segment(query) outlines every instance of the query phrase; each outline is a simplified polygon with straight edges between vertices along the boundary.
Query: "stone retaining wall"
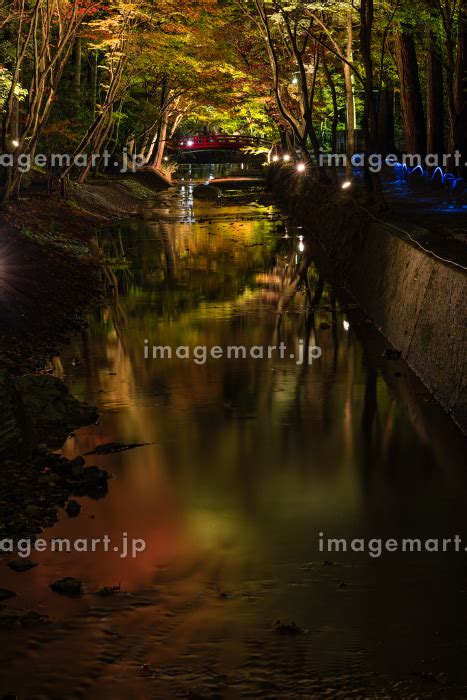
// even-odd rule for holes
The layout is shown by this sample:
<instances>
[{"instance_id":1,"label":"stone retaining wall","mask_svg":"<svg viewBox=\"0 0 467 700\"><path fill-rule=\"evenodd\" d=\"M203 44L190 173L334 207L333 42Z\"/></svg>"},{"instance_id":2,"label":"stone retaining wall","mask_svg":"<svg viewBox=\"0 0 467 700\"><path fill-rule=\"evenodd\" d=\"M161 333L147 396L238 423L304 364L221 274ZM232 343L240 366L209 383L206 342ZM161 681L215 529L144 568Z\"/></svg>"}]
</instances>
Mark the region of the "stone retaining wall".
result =
<instances>
[{"instance_id":1,"label":"stone retaining wall","mask_svg":"<svg viewBox=\"0 0 467 700\"><path fill-rule=\"evenodd\" d=\"M402 357L463 431L467 433L467 386L466 377L467 343L466 303L467 275L464 271L427 254L400 235L389 225L373 222L343 193L320 187L305 178L298 178L293 172L274 168L270 175L271 186L291 215L310 232L323 248L329 261L335 282L350 292L393 346L402 353Z\"/></svg>"}]
</instances>

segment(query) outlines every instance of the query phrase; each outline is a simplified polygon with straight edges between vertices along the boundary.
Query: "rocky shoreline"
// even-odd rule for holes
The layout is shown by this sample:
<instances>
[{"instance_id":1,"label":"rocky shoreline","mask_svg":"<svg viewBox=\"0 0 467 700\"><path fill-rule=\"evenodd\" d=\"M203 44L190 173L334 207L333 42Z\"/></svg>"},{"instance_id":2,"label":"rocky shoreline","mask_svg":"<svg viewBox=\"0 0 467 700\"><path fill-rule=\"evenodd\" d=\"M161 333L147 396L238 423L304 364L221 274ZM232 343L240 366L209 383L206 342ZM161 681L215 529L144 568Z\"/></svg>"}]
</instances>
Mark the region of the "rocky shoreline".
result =
<instances>
[{"instance_id":1,"label":"rocky shoreline","mask_svg":"<svg viewBox=\"0 0 467 700\"><path fill-rule=\"evenodd\" d=\"M3 369L0 376L0 556L12 571L22 572L34 567L36 563L23 553L25 545L29 551L32 544L44 529L52 526L57 522L59 512L62 508L71 519L80 515L81 504L72 497L85 496L97 499L106 495L108 481L111 475L97 466L87 465L83 456L69 460L52 450L61 446L72 429L98 421L97 409L75 399L61 380L51 376L43 375L14 378ZM48 619L31 611L12 609L0 604L0 627L42 623ZM0 602L16 597L15 591L0 587Z\"/></svg>"},{"instance_id":2,"label":"rocky shoreline","mask_svg":"<svg viewBox=\"0 0 467 700\"><path fill-rule=\"evenodd\" d=\"M94 466L86 466L84 457L68 460L53 451L61 446L71 431L81 426L95 423L98 419L97 409L75 399L61 380L47 375L25 376L14 379L7 371L1 371L0 376L0 457L1 461L0 478L0 539L34 538L45 527L49 527L57 521L57 508L64 508L72 495L92 495L99 497L106 493L109 474Z\"/></svg>"},{"instance_id":3,"label":"rocky shoreline","mask_svg":"<svg viewBox=\"0 0 467 700\"><path fill-rule=\"evenodd\" d=\"M102 286L101 260L95 240L96 232L116 218L124 219L139 213L144 203L170 184L156 173L144 172L124 178L104 178L85 186L71 188L66 199L46 196L42 180L34 181L21 200L10 204L0 212L0 540L15 543L24 538L32 540L57 521L59 509L64 509L70 518L79 515L81 505L72 497L84 495L99 499L106 494L109 473L87 462L82 455L70 461L57 452L74 429L98 421L97 409L74 399L63 382L47 373L51 361L71 334L86 326L85 315L90 305L100 298ZM24 624L4 606L0 611L0 624ZM0 553L13 567L15 554L7 548Z\"/></svg>"}]
</instances>

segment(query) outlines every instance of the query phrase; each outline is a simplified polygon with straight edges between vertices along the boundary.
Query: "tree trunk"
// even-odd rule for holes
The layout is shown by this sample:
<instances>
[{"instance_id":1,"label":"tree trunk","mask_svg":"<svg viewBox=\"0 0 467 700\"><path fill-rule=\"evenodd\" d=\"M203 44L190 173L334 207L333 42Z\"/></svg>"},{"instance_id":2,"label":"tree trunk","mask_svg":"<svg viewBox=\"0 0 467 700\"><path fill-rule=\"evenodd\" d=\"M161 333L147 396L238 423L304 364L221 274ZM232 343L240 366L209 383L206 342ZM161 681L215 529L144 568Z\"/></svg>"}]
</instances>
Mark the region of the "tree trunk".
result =
<instances>
[{"instance_id":1,"label":"tree trunk","mask_svg":"<svg viewBox=\"0 0 467 700\"><path fill-rule=\"evenodd\" d=\"M456 116L453 130L454 144L454 148L460 152L461 156L461 163L458 170L459 174L465 177L467 176L467 167L465 164L467 161L467 0L461 0L459 12L459 29L457 47L457 54L455 84L455 100Z\"/></svg>"},{"instance_id":2,"label":"tree trunk","mask_svg":"<svg viewBox=\"0 0 467 700\"><path fill-rule=\"evenodd\" d=\"M405 148L407 153L424 155L426 150L426 129L417 58L413 36L407 32L403 31L395 34L395 46L396 60L401 88L401 103L405 137Z\"/></svg>"},{"instance_id":3,"label":"tree trunk","mask_svg":"<svg viewBox=\"0 0 467 700\"><path fill-rule=\"evenodd\" d=\"M339 118L337 93L335 84L330 70L324 57L323 58L323 68L330 91L333 105L333 113L331 127L331 153L335 154L337 150L337 130ZM337 182L337 172L335 164L331 169L332 178L335 183Z\"/></svg>"},{"instance_id":4,"label":"tree trunk","mask_svg":"<svg viewBox=\"0 0 467 700\"><path fill-rule=\"evenodd\" d=\"M383 155L394 154L396 150L394 131L394 89L389 87L383 87L379 97L378 116L378 151Z\"/></svg>"},{"instance_id":5,"label":"tree trunk","mask_svg":"<svg viewBox=\"0 0 467 700\"><path fill-rule=\"evenodd\" d=\"M377 140L377 116L375 98L373 90L374 84L374 71L372 51L372 37L374 17L374 5L373 0L361 0L360 7L360 44L364 69L364 108L361 122L361 126L365 143L365 158L363 176L365 185L368 195L369 204L376 204L380 207L385 207L380 175L369 170L369 156L375 152Z\"/></svg>"},{"instance_id":6,"label":"tree trunk","mask_svg":"<svg viewBox=\"0 0 467 700\"><path fill-rule=\"evenodd\" d=\"M16 95L13 100L12 108L11 129L11 135L13 140L18 140L19 134L19 125L20 107L20 103Z\"/></svg>"},{"instance_id":7,"label":"tree trunk","mask_svg":"<svg viewBox=\"0 0 467 700\"><path fill-rule=\"evenodd\" d=\"M92 51L90 57L91 67L91 80L90 82L91 86L90 103L92 119L94 120L96 116L97 95L97 91L98 59L98 55L97 51Z\"/></svg>"},{"instance_id":8,"label":"tree trunk","mask_svg":"<svg viewBox=\"0 0 467 700\"><path fill-rule=\"evenodd\" d=\"M162 82L160 101L160 122L152 141L148 152L147 163L152 167L158 168L161 164L166 141L168 122L168 107L167 103L169 92L168 78L165 76ZM155 164L159 161L159 165Z\"/></svg>"},{"instance_id":9,"label":"tree trunk","mask_svg":"<svg viewBox=\"0 0 467 700\"><path fill-rule=\"evenodd\" d=\"M352 62L353 54L352 50L353 40L352 15L352 11L350 10L347 17L347 36L346 59L348 63L343 64L346 97L347 117L347 154L346 173L348 177L352 177L352 164L351 159L356 151L356 131L355 108L353 81L352 71L349 64Z\"/></svg>"},{"instance_id":10,"label":"tree trunk","mask_svg":"<svg viewBox=\"0 0 467 700\"><path fill-rule=\"evenodd\" d=\"M183 113L179 113L175 118L169 132L169 138L172 139L182 120L184 115Z\"/></svg>"},{"instance_id":11,"label":"tree trunk","mask_svg":"<svg viewBox=\"0 0 467 700\"><path fill-rule=\"evenodd\" d=\"M427 56L427 153L436 154L440 157L444 152L445 148L444 131L444 100L443 77L443 69L442 62L434 32L430 32L429 39L429 44Z\"/></svg>"},{"instance_id":12,"label":"tree trunk","mask_svg":"<svg viewBox=\"0 0 467 700\"><path fill-rule=\"evenodd\" d=\"M160 123L159 123L149 144L149 146L145 155L145 160L148 165L153 159L154 153L156 149L158 143L161 125ZM144 153L145 152L142 147L140 152ZM144 148L147 148L147 143L145 143Z\"/></svg>"},{"instance_id":13,"label":"tree trunk","mask_svg":"<svg viewBox=\"0 0 467 700\"><path fill-rule=\"evenodd\" d=\"M157 170L159 170L161 166L165 150L169 116L168 110L165 110L162 118L156 150L151 166Z\"/></svg>"},{"instance_id":14,"label":"tree trunk","mask_svg":"<svg viewBox=\"0 0 467 700\"><path fill-rule=\"evenodd\" d=\"M287 152L287 139L286 130L284 126L283 125L279 125L278 127L279 137L281 145L283 152Z\"/></svg>"},{"instance_id":15,"label":"tree trunk","mask_svg":"<svg viewBox=\"0 0 467 700\"><path fill-rule=\"evenodd\" d=\"M75 97L77 102L79 102L81 89L81 74L82 52L82 47L81 38L77 37L74 48L74 75L73 84Z\"/></svg>"}]
</instances>

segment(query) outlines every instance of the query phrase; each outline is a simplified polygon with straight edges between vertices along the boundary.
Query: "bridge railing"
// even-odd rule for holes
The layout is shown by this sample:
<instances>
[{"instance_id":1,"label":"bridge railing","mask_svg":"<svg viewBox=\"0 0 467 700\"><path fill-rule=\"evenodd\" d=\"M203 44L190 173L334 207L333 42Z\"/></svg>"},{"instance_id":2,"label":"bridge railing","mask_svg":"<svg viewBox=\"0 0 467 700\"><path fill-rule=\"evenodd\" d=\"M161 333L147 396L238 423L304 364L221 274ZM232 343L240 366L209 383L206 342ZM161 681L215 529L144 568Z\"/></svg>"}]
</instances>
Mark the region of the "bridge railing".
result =
<instances>
[{"instance_id":1,"label":"bridge railing","mask_svg":"<svg viewBox=\"0 0 467 700\"><path fill-rule=\"evenodd\" d=\"M267 141L259 137L240 135L203 135L177 139L168 140L166 145L170 148L178 150L195 150L198 148L225 148L230 146L234 148L239 148L264 144L267 144Z\"/></svg>"}]
</instances>

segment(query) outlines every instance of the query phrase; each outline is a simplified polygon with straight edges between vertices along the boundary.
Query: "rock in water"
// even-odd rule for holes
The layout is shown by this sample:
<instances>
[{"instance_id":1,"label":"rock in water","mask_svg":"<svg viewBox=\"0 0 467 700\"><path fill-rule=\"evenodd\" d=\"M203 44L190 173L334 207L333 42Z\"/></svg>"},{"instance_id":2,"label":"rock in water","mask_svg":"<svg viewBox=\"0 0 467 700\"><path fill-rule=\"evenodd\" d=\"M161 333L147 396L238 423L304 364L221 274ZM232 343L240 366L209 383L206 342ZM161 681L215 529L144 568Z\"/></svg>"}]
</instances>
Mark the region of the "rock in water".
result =
<instances>
[{"instance_id":1,"label":"rock in water","mask_svg":"<svg viewBox=\"0 0 467 700\"><path fill-rule=\"evenodd\" d=\"M116 442L112 442L99 445L93 450L85 453L85 456L94 455L94 454L101 455L111 454L146 446L151 443L135 443L125 444Z\"/></svg>"},{"instance_id":2,"label":"rock in water","mask_svg":"<svg viewBox=\"0 0 467 700\"><path fill-rule=\"evenodd\" d=\"M193 197L196 199L211 200L216 200L222 196L221 190L213 185L197 185L193 190Z\"/></svg>"},{"instance_id":3,"label":"rock in water","mask_svg":"<svg viewBox=\"0 0 467 700\"><path fill-rule=\"evenodd\" d=\"M276 620L273 626L273 631L279 634L293 636L297 635L304 634L305 630L297 626L295 622L287 623L283 623L279 620Z\"/></svg>"},{"instance_id":4,"label":"rock in water","mask_svg":"<svg viewBox=\"0 0 467 700\"><path fill-rule=\"evenodd\" d=\"M107 471L103 470L96 466L91 466L83 469L83 477L85 481L91 484L98 485L102 485L106 484L110 477L110 475Z\"/></svg>"},{"instance_id":5,"label":"rock in water","mask_svg":"<svg viewBox=\"0 0 467 700\"><path fill-rule=\"evenodd\" d=\"M72 478L76 480L80 480L84 478L84 467L79 465L72 465L70 469L70 474Z\"/></svg>"},{"instance_id":6,"label":"rock in water","mask_svg":"<svg viewBox=\"0 0 467 700\"><path fill-rule=\"evenodd\" d=\"M119 585L117 586L107 586L97 591L96 590L96 595L103 597L107 597L111 596L116 595L123 592L121 586Z\"/></svg>"},{"instance_id":7,"label":"rock in water","mask_svg":"<svg viewBox=\"0 0 467 700\"><path fill-rule=\"evenodd\" d=\"M78 516L81 510L81 506L78 502L74 500L70 500L67 505L66 508L67 515L71 518L76 517Z\"/></svg>"},{"instance_id":8,"label":"rock in water","mask_svg":"<svg viewBox=\"0 0 467 700\"><path fill-rule=\"evenodd\" d=\"M9 568L16 572L22 572L27 571L37 566L38 564L32 560L28 558L20 559L15 559L9 562L8 563Z\"/></svg>"},{"instance_id":9,"label":"rock in water","mask_svg":"<svg viewBox=\"0 0 467 700\"><path fill-rule=\"evenodd\" d=\"M79 596L82 591L82 584L80 580L70 577L66 577L51 584L50 583L50 588L55 592L59 593L63 595L74 596Z\"/></svg>"},{"instance_id":10,"label":"rock in water","mask_svg":"<svg viewBox=\"0 0 467 700\"><path fill-rule=\"evenodd\" d=\"M82 456L78 456L71 460L70 461L70 466L73 467L75 466L80 467L84 467L85 463L84 457Z\"/></svg>"}]
</instances>

